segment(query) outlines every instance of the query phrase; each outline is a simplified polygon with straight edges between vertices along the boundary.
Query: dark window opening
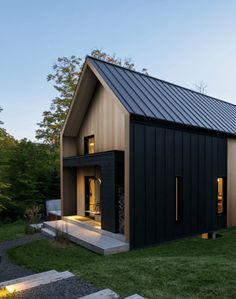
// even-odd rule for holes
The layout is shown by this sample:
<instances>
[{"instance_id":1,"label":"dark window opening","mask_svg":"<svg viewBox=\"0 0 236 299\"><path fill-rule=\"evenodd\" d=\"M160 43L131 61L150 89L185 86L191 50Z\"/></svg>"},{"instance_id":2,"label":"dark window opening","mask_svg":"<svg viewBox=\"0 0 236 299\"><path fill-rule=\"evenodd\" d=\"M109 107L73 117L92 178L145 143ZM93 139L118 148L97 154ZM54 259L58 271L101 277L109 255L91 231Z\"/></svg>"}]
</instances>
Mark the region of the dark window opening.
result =
<instances>
[{"instance_id":1,"label":"dark window opening","mask_svg":"<svg viewBox=\"0 0 236 299\"><path fill-rule=\"evenodd\" d=\"M181 184L182 180L181 177L175 177L175 218L176 222L180 221L181 217L181 186L182 188Z\"/></svg>"},{"instance_id":2,"label":"dark window opening","mask_svg":"<svg viewBox=\"0 0 236 299\"><path fill-rule=\"evenodd\" d=\"M95 144L94 135L90 136L88 136L84 138L84 154L93 154L95 151Z\"/></svg>"}]
</instances>

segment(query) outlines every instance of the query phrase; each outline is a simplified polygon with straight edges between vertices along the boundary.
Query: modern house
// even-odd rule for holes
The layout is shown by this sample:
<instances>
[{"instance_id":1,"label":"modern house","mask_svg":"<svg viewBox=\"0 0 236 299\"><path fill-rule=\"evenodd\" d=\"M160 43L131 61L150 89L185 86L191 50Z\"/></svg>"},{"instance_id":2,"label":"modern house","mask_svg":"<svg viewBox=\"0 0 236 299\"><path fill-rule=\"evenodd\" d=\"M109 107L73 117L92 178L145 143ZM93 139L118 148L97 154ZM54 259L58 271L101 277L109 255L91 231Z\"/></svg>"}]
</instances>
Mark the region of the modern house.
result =
<instances>
[{"instance_id":1,"label":"modern house","mask_svg":"<svg viewBox=\"0 0 236 299\"><path fill-rule=\"evenodd\" d=\"M77 217L83 222L89 219L104 231L123 235L130 248L136 248L189 236L217 231L224 228L236 226L236 106L200 93L118 66L91 57L87 57L61 136L62 206L62 215Z\"/></svg>"}]
</instances>

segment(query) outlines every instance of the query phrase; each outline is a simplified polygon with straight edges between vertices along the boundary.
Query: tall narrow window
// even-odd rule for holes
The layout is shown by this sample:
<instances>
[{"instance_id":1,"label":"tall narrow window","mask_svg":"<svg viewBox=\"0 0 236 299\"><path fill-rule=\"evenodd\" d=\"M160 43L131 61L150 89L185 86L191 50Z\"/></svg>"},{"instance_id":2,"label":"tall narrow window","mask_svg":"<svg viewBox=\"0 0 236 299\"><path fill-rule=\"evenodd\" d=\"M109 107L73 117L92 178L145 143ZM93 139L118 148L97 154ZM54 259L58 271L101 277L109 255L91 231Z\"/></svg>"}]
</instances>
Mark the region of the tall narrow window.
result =
<instances>
[{"instance_id":1,"label":"tall narrow window","mask_svg":"<svg viewBox=\"0 0 236 299\"><path fill-rule=\"evenodd\" d=\"M84 154L93 154L95 151L95 144L94 135L86 137L84 139Z\"/></svg>"},{"instance_id":2,"label":"tall narrow window","mask_svg":"<svg viewBox=\"0 0 236 299\"><path fill-rule=\"evenodd\" d=\"M181 177L176 177L175 180L175 197L176 203L175 201L176 205L176 221L179 221L181 217Z\"/></svg>"},{"instance_id":3,"label":"tall narrow window","mask_svg":"<svg viewBox=\"0 0 236 299\"><path fill-rule=\"evenodd\" d=\"M218 214L222 214L224 211L224 179L222 178L217 178L217 200L218 210Z\"/></svg>"}]
</instances>

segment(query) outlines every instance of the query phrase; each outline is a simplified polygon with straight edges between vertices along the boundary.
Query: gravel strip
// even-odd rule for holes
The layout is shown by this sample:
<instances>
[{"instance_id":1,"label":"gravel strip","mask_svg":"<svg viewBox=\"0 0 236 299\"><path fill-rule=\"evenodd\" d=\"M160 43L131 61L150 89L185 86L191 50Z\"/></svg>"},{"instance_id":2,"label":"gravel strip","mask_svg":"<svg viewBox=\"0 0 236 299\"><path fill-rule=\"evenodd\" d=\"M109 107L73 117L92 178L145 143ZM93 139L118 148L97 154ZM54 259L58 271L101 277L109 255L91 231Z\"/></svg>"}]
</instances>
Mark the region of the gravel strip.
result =
<instances>
[{"instance_id":1,"label":"gravel strip","mask_svg":"<svg viewBox=\"0 0 236 299\"><path fill-rule=\"evenodd\" d=\"M100 291L99 290L87 282L77 277L72 277L60 281L54 282L44 285L39 286L25 291L17 292L14 296L14 298L19 299L57 299L64 299L66 298L71 299L75 299L95 292ZM0 269L0 282L1 282L29 275L36 273L24 267L19 266L15 264L8 258L6 253L7 249L13 248L22 245L33 242L33 241L45 239L45 237L40 233L30 235L24 235L23 237L13 240L7 241L0 243L0 254L1 258Z\"/></svg>"},{"instance_id":2,"label":"gravel strip","mask_svg":"<svg viewBox=\"0 0 236 299\"><path fill-rule=\"evenodd\" d=\"M94 287L90 284L76 277L72 277L66 279L37 287L16 293L14 297L16 299L30 299L34 298L41 299L63 299L67 298L70 299L74 299L96 292L100 290Z\"/></svg>"},{"instance_id":3,"label":"gravel strip","mask_svg":"<svg viewBox=\"0 0 236 299\"><path fill-rule=\"evenodd\" d=\"M0 269L0 282L6 281L9 280L28 275L30 275L36 273L32 271L23 267L21 267L15 264L8 258L6 253L7 249L30 243L34 241L43 239L45 238L41 233L37 233L37 234L28 235L24 235L23 237L13 240L7 241L0 243L0 254L1 258Z\"/></svg>"}]
</instances>

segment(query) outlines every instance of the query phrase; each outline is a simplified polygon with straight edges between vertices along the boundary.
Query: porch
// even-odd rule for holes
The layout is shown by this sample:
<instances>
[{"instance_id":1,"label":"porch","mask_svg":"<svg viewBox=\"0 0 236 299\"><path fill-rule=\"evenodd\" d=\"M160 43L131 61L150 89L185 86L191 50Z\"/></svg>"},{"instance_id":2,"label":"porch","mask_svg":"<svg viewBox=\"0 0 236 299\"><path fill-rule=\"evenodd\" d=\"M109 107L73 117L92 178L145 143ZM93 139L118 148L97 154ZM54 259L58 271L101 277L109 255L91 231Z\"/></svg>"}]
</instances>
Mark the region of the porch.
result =
<instances>
[{"instance_id":1,"label":"porch","mask_svg":"<svg viewBox=\"0 0 236 299\"><path fill-rule=\"evenodd\" d=\"M50 238L54 238L58 234L64 234L66 238L75 243L90 250L99 254L106 255L114 254L124 252L129 250L129 244L124 241L124 235L120 234L113 233L102 229L100 223L90 219L85 220L86 217L76 216L63 217L63 219L61 220L44 222L44 226L42 229L42 233Z\"/></svg>"},{"instance_id":2,"label":"porch","mask_svg":"<svg viewBox=\"0 0 236 299\"><path fill-rule=\"evenodd\" d=\"M125 222L124 215L124 151L109 151L107 152L89 154L71 157L67 157L63 159L63 184L62 207L62 216L78 215L85 218L85 221L80 217L80 222L87 222L86 216L92 218L89 224L97 222L94 226L99 226L102 230L114 233L124 233L124 226Z\"/></svg>"}]
</instances>

